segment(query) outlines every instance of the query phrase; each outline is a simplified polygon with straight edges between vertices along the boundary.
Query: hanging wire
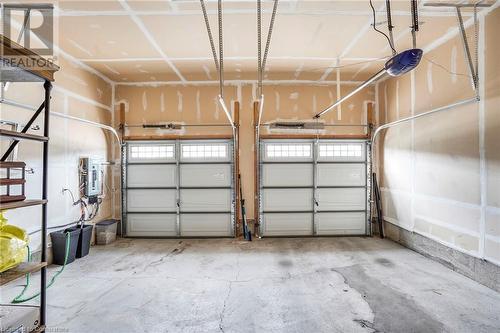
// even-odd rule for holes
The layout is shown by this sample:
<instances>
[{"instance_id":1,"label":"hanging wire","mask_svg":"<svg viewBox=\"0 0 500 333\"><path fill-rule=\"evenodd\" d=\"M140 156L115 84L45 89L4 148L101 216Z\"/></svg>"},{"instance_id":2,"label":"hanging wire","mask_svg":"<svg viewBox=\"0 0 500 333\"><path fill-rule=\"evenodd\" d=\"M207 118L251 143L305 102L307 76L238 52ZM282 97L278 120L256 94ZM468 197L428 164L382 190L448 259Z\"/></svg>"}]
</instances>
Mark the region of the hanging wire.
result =
<instances>
[{"instance_id":1,"label":"hanging wire","mask_svg":"<svg viewBox=\"0 0 500 333\"><path fill-rule=\"evenodd\" d=\"M393 46L390 39L387 34L380 30L376 27L376 12L372 2L372 0L369 1L372 11L373 15L373 22L372 26L375 31L381 34L386 38L391 49L393 53L396 53L396 51Z\"/></svg>"},{"instance_id":2,"label":"hanging wire","mask_svg":"<svg viewBox=\"0 0 500 333\"><path fill-rule=\"evenodd\" d=\"M454 72L449 69L441 64L429 58L424 55L423 58L427 61L437 66L452 75L462 76L471 78L471 75L463 73Z\"/></svg>"},{"instance_id":3,"label":"hanging wire","mask_svg":"<svg viewBox=\"0 0 500 333\"><path fill-rule=\"evenodd\" d=\"M224 71L223 66L224 66L223 61L223 32L222 11L222 0L218 0L218 18L219 40L219 76L220 92L220 96L223 100L224 95L223 94L223 88L224 84L223 71Z\"/></svg>"},{"instance_id":4,"label":"hanging wire","mask_svg":"<svg viewBox=\"0 0 500 333\"><path fill-rule=\"evenodd\" d=\"M209 39L213 57L215 65L217 72L219 72L219 66L217 54L211 30L207 12L204 0L200 0L200 2L203 14L206 27Z\"/></svg>"},{"instance_id":5,"label":"hanging wire","mask_svg":"<svg viewBox=\"0 0 500 333\"><path fill-rule=\"evenodd\" d=\"M257 54L258 66L258 96L262 96L262 7L261 0L257 0L257 50L258 56Z\"/></svg>"},{"instance_id":6,"label":"hanging wire","mask_svg":"<svg viewBox=\"0 0 500 333\"><path fill-rule=\"evenodd\" d=\"M277 11L279 0L274 0L273 8L266 42L264 53L262 57L262 4L261 0L257 0L257 32L258 54L258 95L261 96L262 94L262 82L264 75L265 68L270 47L270 44Z\"/></svg>"},{"instance_id":7,"label":"hanging wire","mask_svg":"<svg viewBox=\"0 0 500 333\"><path fill-rule=\"evenodd\" d=\"M233 134L234 136L235 125L230 113L224 101L224 79L223 75L224 71L223 54L223 35L222 4L222 0L218 0L218 14L219 52L219 56L217 60L217 55L208 18L205 5L204 0L200 0L200 2L203 13L212 51L213 56L216 67L218 69L219 83L219 92L218 101L230 123L233 130Z\"/></svg>"},{"instance_id":8,"label":"hanging wire","mask_svg":"<svg viewBox=\"0 0 500 333\"><path fill-rule=\"evenodd\" d=\"M280 0L274 0L273 9L270 22L269 30L266 43L264 54L262 62L262 71L265 71L265 68L268 54L270 46L271 38L273 30L276 15L278 6L278 1Z\"/></svg>"}]
</instances>

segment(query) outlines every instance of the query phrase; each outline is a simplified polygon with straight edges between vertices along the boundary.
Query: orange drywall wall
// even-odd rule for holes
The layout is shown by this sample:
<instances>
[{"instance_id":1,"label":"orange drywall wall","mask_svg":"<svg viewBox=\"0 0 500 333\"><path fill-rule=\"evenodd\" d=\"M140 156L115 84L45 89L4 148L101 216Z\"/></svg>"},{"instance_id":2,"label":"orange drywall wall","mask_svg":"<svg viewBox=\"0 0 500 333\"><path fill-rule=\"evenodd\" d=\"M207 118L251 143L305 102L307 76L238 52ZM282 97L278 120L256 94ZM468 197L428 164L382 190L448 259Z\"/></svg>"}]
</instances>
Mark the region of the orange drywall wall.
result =
<instances>
[{"instance_id":1,"label":"orange drywall wall","mask_svg":"<svg viewBox=\"0 0 500 333\"><path fill-rule=\"evenodd\" d=\"M127 125L135 125L169 123L200 124L222 124L229 125L227 118L217 99L219 91L217 86L210 86L197 88L180 86L172 87L167 86L151 87L119 86L116 93L117 104L125 103L125 121ZM209 128L197 127L190 127L185 129L182 134L196 135L223 134L231 135L231 127L213 127ZM125 136L136 136L172 134L172 132L165 130L148 129L127 127L125 131ZM236 100L236 87L227 87L225 91L225 100L228 108L232 108L232 101Z\"/></svg>"},{"instance_id":2,"label":"orange drywall wall","mask_svg":"<svg viewBox=\"0 0 500 333\"><path fill-rule=\"evenodd\" d=\"M229 124L216 99L219 91L217 86L194 86L170 85L148 86L119 85L116 89L115 119L119 119L119 103L125 103L125 121L126 125L136 125L180 122L187 124ZM333 103L337 98L337 86L266 85L263 89L265 99L262 123L278 120L311 120L314 115ZM227 105L232 107L234 101L240 101L240 167L244 196L246 200L248 218L254 218L254 137L253 104L257 97L256 85L228 85L225 89L225 100ZM343 104L341 110L333 110L320 120L328 124L346 124L361 125L366 124L367 103L375 100L374 87L369 87ZM126 128L126 136L145 137L177 134L206 136L227 134L231 135L231 127L189 127L181 131L174 131L137 128ZM365 134L366 127L354 126L352 127L328 127L316 134ZM296 131L272 132L262 126L261 135L278 133L295 135L301 133ZM354 85L342 85L340 94L345 95L355 87Z\"/></svg>"},{"instance_id":3,"label":"orange drywall wall","mask_svg":"<svg viewBox=\"0 0 500 333\"><path fill-rule=\"evenodd\" d=\"M499 134L500 116L498 112L500 84L498 77L500 66L500 47L496 41L500 25L500 9L496 9L485 17L480 15L479 28L479 62L481 102L472 103L452 108L447 111L427 116L390 128L378 139L380 150L377 161L382 187L385 219L389 222L475 256L500 263L500 199L500 139ZM380 123L386 123L474 97L475 95L460 36L456 35L425 54L417 70L402 77L389 79L378 84L379 118ZM467 30L470 47L474 50L474 26Z\"/></svg>"}]
</instances>

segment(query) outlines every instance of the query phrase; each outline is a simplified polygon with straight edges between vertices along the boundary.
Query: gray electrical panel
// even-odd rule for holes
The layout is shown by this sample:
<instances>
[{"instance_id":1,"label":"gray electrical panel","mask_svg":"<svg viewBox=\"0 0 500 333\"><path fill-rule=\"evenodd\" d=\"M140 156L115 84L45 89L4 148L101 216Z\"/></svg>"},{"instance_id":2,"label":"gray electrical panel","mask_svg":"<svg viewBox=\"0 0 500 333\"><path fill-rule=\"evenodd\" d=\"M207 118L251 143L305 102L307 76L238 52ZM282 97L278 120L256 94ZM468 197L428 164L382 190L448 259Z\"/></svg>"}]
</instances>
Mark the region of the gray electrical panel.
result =
<instances>
[{"instance_id":1,"label":"gray electrical panel","mask_svg":"<svg viewBox=\"0 0 500 333\"><path fill-rule=\"evenodd\" d=\"M101 168L101 161L98 159L84 157L86 158L81 158L82 174L81 176L83 181L84 187L84 192L87 197L97 196L101 194L101 185L102 181L101 179L102 175Z\"/></svg>"}]
</instances>

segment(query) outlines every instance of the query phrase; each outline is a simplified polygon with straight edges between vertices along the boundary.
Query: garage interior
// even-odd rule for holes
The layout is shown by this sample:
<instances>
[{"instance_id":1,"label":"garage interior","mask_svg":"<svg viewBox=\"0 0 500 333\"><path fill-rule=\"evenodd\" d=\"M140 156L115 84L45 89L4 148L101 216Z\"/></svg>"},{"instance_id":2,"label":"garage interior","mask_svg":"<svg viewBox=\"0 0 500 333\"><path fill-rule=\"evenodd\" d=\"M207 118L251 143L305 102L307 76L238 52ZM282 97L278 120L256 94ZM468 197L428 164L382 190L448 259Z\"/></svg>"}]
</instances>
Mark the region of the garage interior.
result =
<instances>
[{"instance_id":1,"label":"garage interior","mask_svg":"<svg viewBox=\"0 0 500 333\"><path fill-rule=\"evenodd\" d=\"M317 1L295 0L122 0L88 1L64 0L52 1L1 2L0 189L0 332L500 332L500 51L500 0L409 0Z\"/></svg>"}]
</instances>

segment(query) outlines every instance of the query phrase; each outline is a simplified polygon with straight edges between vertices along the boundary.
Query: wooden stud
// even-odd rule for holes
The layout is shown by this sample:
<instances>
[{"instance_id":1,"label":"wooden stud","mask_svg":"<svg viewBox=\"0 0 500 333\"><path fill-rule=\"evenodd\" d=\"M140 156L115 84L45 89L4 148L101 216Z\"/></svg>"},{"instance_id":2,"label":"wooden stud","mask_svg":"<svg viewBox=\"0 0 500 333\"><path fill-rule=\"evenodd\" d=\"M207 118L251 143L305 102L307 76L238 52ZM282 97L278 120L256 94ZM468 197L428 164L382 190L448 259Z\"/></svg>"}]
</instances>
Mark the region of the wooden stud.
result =
<instances>
[{"instance_id":1,"label":"wooden stud","mask_svg":"<svg viewBox=\"0 0 500 333\"><path fill-rule=\"evenodd\" d=\"M259 148L256 144L259 139L259 133L257 128L259 115L259 102L255 101L253 105L253 113L254 135L254 233L255 235L259 234L259 223L260 225L259 216L259 201L260 197L259 188L259 153L260 155Z\"/></svg>"},{"instance_id":2,"label":"wooden stud","mask_svg":"<svg viewBox=\"0 0 500 333\"><path fill-rule=\"evenodd\" d=\"M234 113L235 135L235 140L234 161L234 165L235 193L236 202L235 206L236 212L235 211L236 227L236 232L235 236L238 237L241 229L241 221L243 217L241 215L241 207L240 200L242 199L240 196L240 184L239 180L240 170L239 164L240 158L240 143L239 145L240 137L239 133L240 127L240 105L238 101L234 101Z\"/></svg>"},{"instance_id":3,"label":"wooden stud","mask_svg":"<svg viewBox=\"0 0 500 333\"><path fill-rule=\"evenodd\" d=\"M374 109L374 104L370 102L368 103L367 104L367 124L368 126L367 135L370 139L371 137L372 131L374 127L374 115L373 117Z\"/></svg>"},{"instance_id":4,"label":"wooden stud","mask_svg":"<svg viewBox=\"0 0 500 333\"><path fill-rule=\"evenodd\" d=\"M123 139L125 136L125 103L120 103L119 116L119 128Z\"/></svg>"}]
</instances>

